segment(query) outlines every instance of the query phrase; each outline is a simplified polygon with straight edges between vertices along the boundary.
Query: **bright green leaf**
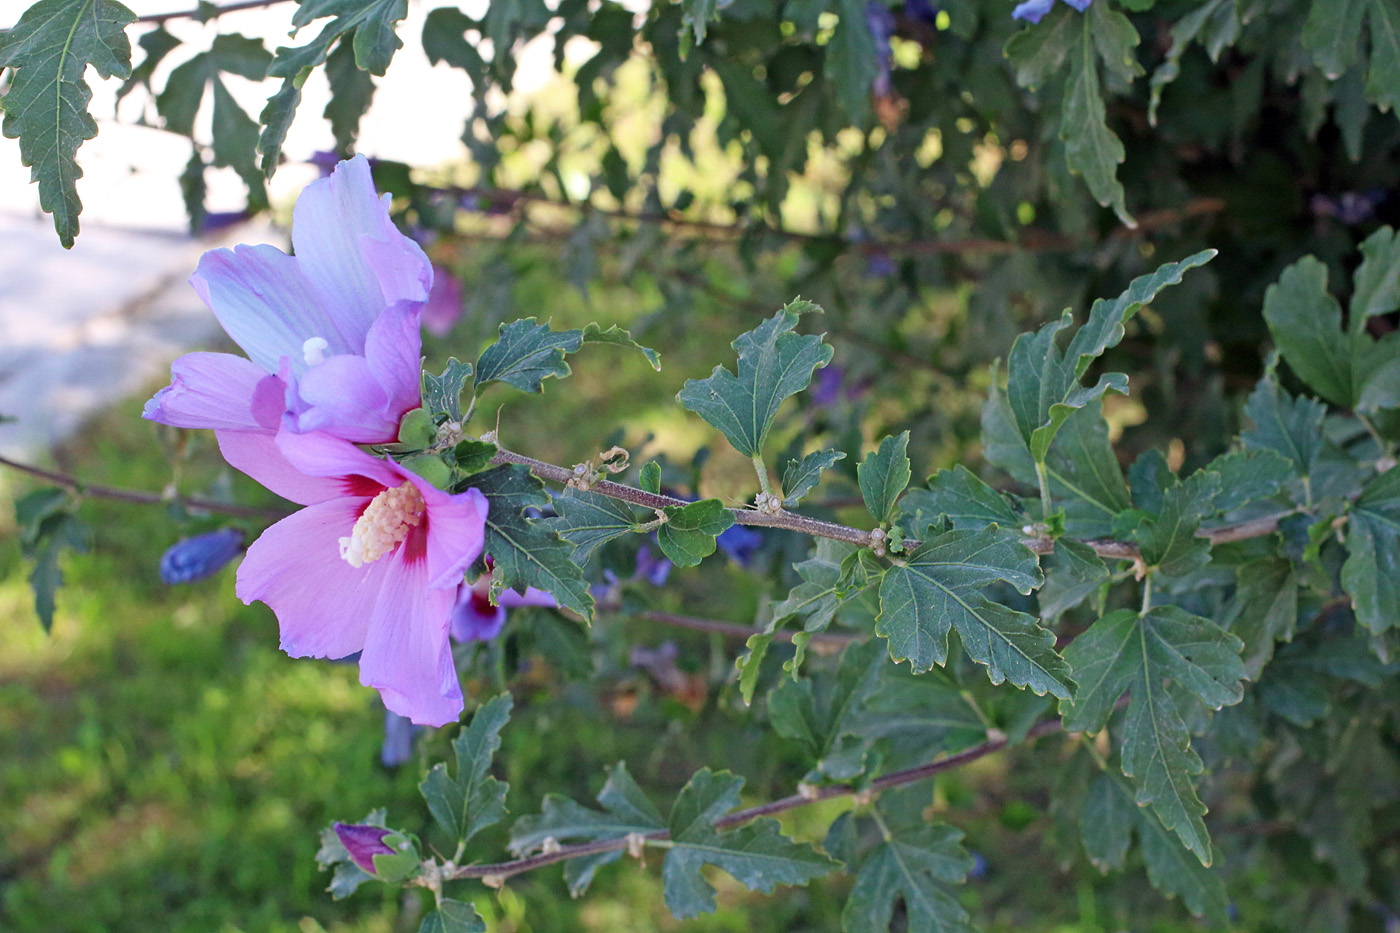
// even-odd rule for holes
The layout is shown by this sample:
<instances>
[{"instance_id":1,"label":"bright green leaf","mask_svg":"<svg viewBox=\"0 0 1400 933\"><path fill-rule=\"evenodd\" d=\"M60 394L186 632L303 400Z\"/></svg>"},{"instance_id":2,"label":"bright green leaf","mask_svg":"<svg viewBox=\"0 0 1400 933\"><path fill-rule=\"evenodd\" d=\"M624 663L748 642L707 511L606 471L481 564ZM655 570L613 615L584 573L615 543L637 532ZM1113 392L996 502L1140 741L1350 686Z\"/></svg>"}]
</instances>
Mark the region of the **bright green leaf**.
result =
<instances>
[{"instance_id":1,"label":"bright green leaf","mask_svg":"<svg viewBox=\"0 0 1400 933\"><path fill-rule=\"evenodd\" d=\"M703 558L713 553L716 547L715 538L734 523L733 515L720 499L707 499L681 506L669 507L664 510L668 520L657 529L658 544L666 557L679 567L690 567L699 564Z\"/></svg>"},{"instance_id":2,"label":"bright green leaf","mask_svg":"<svg viewBox=\"0 0 1400 933\"><path fill-rule=\"evenodd\" d=\"M436 908L425 917L420 925L418 933L486 933L487 928L485 923L471 903L444 898L437 902Z\"/></svg>"},{"instance_id":3,"label":"bright green leaf","mask_svg":"<svg viewBox=\"0 0 1400 933\"><path fill-rule=\"evenodd\" d=\"M847 456L844 452L831 449L824 449L807 454L801 461L789 460L782 479L782 486L784 493L784 505L790 507L794 506L819 483L823 472Z\"/></svg>"},{"instance_id":4,"label":"bright green leaf","mask_svg":"<svg viewBox=\"0 0 1400 933\"><path fill-rule=\"evenodd\" d=\"M877 450L870 453L858 467L858 479L863 498L867 508L878 523L883 524L890 519L895 509L897 501L909 483L911 471L907 450L909 430L899 435L882 439Z\"/></svg>"},{"instance_id":5,"label":"bright green leaf","mask_svg":"<svg viewBox=\"0 0 1400 933\"><path fill-rule=\"evenodd\" d=\"M476 365L476 386L478 392L491 382L502 381L524 392L541 392L542 380L549 377L565 378L572 372L565 360L565 354L577 351L582 344L583 334L580 330L553 331L546 325L538 325L533 317L501 325L499 340L483 351Z\"/></svg>"},{"instance_id":6,"label":"bright green leaf","mask_svg":"<svg viewBox=\"0 0 1400 933\"><path fill-rule=\"evenodd\" d=\"M638 350L644 356L653 370L660 371L660 355L654 350L644 346L633 339L628 331L614 324L604 331L597 323L590 323L582 330L582 342L586 344L602 344Z\"/></svg>"},{"instance_id":7,"label":"bright green leaf","mask_svg":"<svg viewBox=\"0 0 1400 933\"><path fill-rule=\"evenodd\" d=\"M950 470L942 470L930 478L927 489L918 488L910 490L900 503L905 515L915 515L914 523L900 522L912 533L921 537L924 529L946 517L954 528L978 530L994 523L1015 527L1022 522L1005 497L960 464Z\"/></svg>"},{"instance_id":8,"label":"bright green leaf","mask_svg":"<svg viewBox=\"0 0 1400 933\"><path fill-rule=\"evenodd\" d=\"M479 707L467 728L461 731L453 743L457 766L455 777L449 777L445 764L437 763L420 784L420 791L437 823L455 841L466 842L481 830L498 822L505 816L505 797L508 785L489 775L491 763L500 746L500 732L508 721L513 704L510 694L501 694Z\"/></svg>"}]
</instances>

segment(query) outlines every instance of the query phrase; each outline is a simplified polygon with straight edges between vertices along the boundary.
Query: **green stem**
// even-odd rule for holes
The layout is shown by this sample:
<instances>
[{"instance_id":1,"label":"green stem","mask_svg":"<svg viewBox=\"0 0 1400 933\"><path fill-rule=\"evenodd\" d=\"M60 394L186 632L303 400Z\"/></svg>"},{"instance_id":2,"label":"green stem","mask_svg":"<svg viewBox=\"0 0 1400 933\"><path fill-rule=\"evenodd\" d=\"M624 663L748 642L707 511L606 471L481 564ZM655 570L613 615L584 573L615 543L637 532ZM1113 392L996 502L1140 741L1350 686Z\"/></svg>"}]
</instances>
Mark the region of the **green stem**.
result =
<instances>
[{"instance_id":1,"label":"green stem","mask_svg":"<svg viewBox=\"0 0 1400 933\"><path fill-rule=\"evenodd\" d=\"M1144 579L1141 615L1145 615L1151 610L1152 584L1152 576L1150 570Z\"/></svg>"},{"instance_id":2,"label":"green stem","mask_svg":"<svg viewBox=\"0 0 1400 933\"><path fill-rule=\"evenodd\" d=\"M995 728L994 724L981 707L969 690L964 689L960 693L961 698L968 704L986 730L991 730Z\"/></svg>"},{"instance_id":3,"label":"green stem","mask_svg":"<svg viewBox=\"0 0 1400 933\"><path fill-rule=\"evenodd\" d=\"M1393 452L1394 446L1382 438L1378 431L1369 419L1357 411L1356 416L1365 428L1377 445L1380 452L1381 456L1390 456Z\"/></svg>"},{"instance_id":4,"label":"green stem","mask_svg":"<svg viewBox=\"0 0 1400 933\"><path fill-rule=\"evenodd\" d=\"M1042 513L1044 521L1049 522L1051 514L1052 502L1048 482L1048 474L1043 461L1036 461L1035 465L1042 503Z\"/></svg>"},{"instance_id":5,"label":"green stem","mask_svg":"<svg viewBox=\"0 0 1400 933\"><path fill-rule=\"evenodd\" d=\"M755 454L750 457L760 482L761 492L765 499L772 494L766 467L762 458L759 454Z\"/></svg>"}]
</instances>

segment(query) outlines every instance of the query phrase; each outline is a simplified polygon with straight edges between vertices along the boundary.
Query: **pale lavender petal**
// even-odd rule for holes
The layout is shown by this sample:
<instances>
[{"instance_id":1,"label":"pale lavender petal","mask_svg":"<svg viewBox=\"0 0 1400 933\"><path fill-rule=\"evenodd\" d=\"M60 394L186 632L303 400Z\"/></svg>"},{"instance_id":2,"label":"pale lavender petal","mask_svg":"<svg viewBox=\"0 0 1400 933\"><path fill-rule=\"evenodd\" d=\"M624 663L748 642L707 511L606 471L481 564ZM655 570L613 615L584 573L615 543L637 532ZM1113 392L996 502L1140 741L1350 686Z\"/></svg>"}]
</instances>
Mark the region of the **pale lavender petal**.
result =
<instances>
[{"instance_id":1,"label":"pale lavender petal","mask_svg":"<svg viewBox=\"0 0 1400 933\"><path fill-rule=\"evenodd\" d=\"M421 322L421 306L410 302L397 302L384 310L367 334L365 356L374 379L386 394L388 401L384 416L393 423L395 436L399 421L406 412L420 406L422 381Z\"/></svg>"},{"instance_id":2,"label":"pale lavender petal","mask_svg":"<svg viewBox=\"0 0 1400 933\"><path fill-rule=\"evenodd\" d=\"M457 720L464 706L448 639L448 629L455 592L427 588L427 563L422 554L415 554L412 536L390 556L375 562L389 566L379 597L374 608L360 663L361 683L379 690L386 707L418 724L436 727Z\"/></svg>"},{"instance_id":3,"label":"pale lavender petal","mask_svg":"<svg viewBox=\"0 0 1400 933\"><path fill-rule=\"evenodd\" d=\"M457 495L450 495L434 488L424 480L410 474L410 478L423 494L428 513L427 532L427 561L429 585L434 588L451 589L462 583L465 572L481 553L484 545L485 521L489 505L485 497L479 490L471 489Z\"/></svg>"},{"instance_id":4,"label":"pale lavender petal","mask_svg":"<svg viewBox=\"0 0 1400 933\"><path fill-rule=\"evenodd\" d=\"M460 589L451 614L450 636L459 642L478 641L488 641L499 635L504 625L507 615L504 605L492 606L486 593L474 587L463 585Z\"/></svg>"},{"instance_id":5,"label":"pale lavender petal","mask_svg":"<svg viewBox=\"0 0 1400 933\"><path fill-rule=\"evenodd\" d=\"M1012 18L1028 20L1033 23L1038 23L1049 12L1055 0L1027 0L1014 8Z\"/></svg>"},{"instance_id":6,"label":"pale lavender petal","mask_svg":"<svg viewBox=\"0 0 1400 933\"><path fill-rule=\"evenodd\" d=\"M364 477L378 484L379 489L367 494L371 496L386 487L397 487L414 475L394 464L373 457L348 442L323 433L298 434L284 429L276 437L276 444L286 461L296 470L313 477ZM346 491L351 488L341 485L341 495L360 493Z\"/></svg>"},{"instance_id":7,"label":"pale lavender petal","mask_svg":"<svg viewBox=\"0 0 1400 933\"><path fill-rule=\"evenodd\" d=\"M1080 12L1084 12L1093 0L1065 0L1068 4Z\"/></svg>"},{"instance_id":8,"label":"pale lavender petal","mask_svg":"<svg viewBox=\"0 0 1400 933\"><path fill-rule=\"evenodd\" d=\"M235 593L246 605L259 600L271 607L280 622L281 648L292 657L342 658L366 647L366 634L370 625L370 609L379 599L391 570L388 560L376 561L356 569L340 557L338 539L349 534L364 505L364 499L346 497L309 506L272 525L251 545L237 573Z\"/></svg>"},{"instance_id":9,"label":"pale lavender petal","mask_svg":"<svg viewBox=\"0 0 1400 933\"><path fill-rule=\"evenodd\" d=\"M276 430L282 405L283 385L276 376L270 376L254 363L235 354L196 352L179 357L171 366L171 384L160 390L145 405L142 418L177 427L246 430Z\"/></svg>"},{"instance_id":10,"label":"pale lavender petal","mask_svg":"<svg viewBox=\"0 0 1400 933\"><path fill-rule=\"evenodd\" d=\"M462 285L449 271L439 266L433 266L433 283L423 308L422 321L423 326L436 336L445 336L460 318L463 311Z\"/></svg>"},{"instance_id":11,"label":"pale lavender petal","mask_svg":"<svg viewBox=\"0 0 1400 933\"><path fill-rule=\"evenodd\" d=\"M302 192L294 209L292 236L295 254L302 270L332 308L363 336L386 306L401 300L420 302L426 300L432 275L429 261L418 245L398 231L387 214L387 195L382 202L374 189L369 164L362 155L340 164L330 176L312 183Z\"/></svg>"},{"instance_id":12,"label":"pale lavender petal","mask_svg":"<svg viewBox=\"0 0 1400 933\"><path fill-rule=\"evenodd\" d=\"M295 259L269 245L238 245L234 250L218 249L203 254L190 283L216 316L228 335L266 372L277 372L282 357L290 357L296 370L304 369L304 345L308 339L319 337L326 341L325 354L363 353L364 337L373 318L362 324L343 315L340 309L328 304L311 284Z\"/></svg>"},{"instance_id":13,"label":"pale lavender petal","mask_svg":"<svg viewBox=\"0 0 1400 933\"><path fill-rule=\"evenodd\" d=\"M290 463L277 444L275 434L260 432L218 430L216 436L221 453L229 464L252 478L276 494L298 504L309 505L345 496L349 493L345 480L339 476L308 475ZM381 487L376 487L369 495L375 495Z\"/></svg>"},{"instance_id":14,"label":"pale lavender petal","mask_svg":"<svg viewBox=\"0 0 1400 933\"><path fill-rule=\"evenodd\" d=\"M401 412L390 414L390 400L372 372L366 358L358 356L341 355L330 357L288 380L286 396L287 417L285 422L289 430L296 433L319 431L356 443L381 443L396 440Z\"/></svg>"},{"instance_id":15,"label":"pale lavender petal","mask_svg":"<svg viewBox=\"0 0 1400 933\"><path fill-rule=\"evenodd\" d=\"M552 594L534 587L528 587L523 595L512 589L503 590L498 596L498 605L507 608L538 607L547 607L558 608L558 602Z\"/></svg>"}]
</instances>

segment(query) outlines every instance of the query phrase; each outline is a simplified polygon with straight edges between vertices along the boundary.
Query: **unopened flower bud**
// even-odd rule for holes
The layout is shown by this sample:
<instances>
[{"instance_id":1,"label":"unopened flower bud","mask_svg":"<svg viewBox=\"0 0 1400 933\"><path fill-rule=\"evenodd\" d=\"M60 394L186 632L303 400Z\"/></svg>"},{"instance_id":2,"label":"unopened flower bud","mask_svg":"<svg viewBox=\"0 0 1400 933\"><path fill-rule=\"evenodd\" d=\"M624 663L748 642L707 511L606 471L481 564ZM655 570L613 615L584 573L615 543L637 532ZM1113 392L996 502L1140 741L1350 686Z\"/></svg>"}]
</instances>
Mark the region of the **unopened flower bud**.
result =
<instances>
[{"instance_id":1,"label":"unopened flower bud","mask_svg":"<svg viewBox=\"0 0 1400 933\"><path fill-rule=\"evenodd\" d=\"M224 528L219 530L198 535L178 541L164 552L160 560L159 571L162 582L173 585L192 582L209 577L228 563L242 551L244 537L243 531L233 528Z\"/></svg>"},{"instance_id":2,"label":"unopened flower bud","mask_svg":"<svg viewBox=\"0 0 1400 933\"><path fill-rule=\"evenodd\" d=\"M354 863L368 873L375 874L374 857L378 855L394 855L396 851L383 841L392 831L386 828L359 824L347 824L336 822L333 826L335 833Z\"/></svg>"}]
</instances>

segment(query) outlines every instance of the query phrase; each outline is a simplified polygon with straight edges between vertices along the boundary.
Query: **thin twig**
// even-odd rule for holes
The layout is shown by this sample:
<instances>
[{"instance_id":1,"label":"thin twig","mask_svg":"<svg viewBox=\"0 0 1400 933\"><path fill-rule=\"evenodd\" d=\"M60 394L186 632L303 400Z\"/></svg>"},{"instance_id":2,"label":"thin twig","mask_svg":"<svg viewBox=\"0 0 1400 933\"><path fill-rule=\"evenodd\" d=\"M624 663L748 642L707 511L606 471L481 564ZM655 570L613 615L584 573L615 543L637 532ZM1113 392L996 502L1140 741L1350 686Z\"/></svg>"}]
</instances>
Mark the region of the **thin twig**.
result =
<instances>
[{"instance_id":1,"label":"thin twig","mask_svg":"<svg viewBox=\"0 0 1400 933\"><path fill-rule=\"evenodd\" d=\"M213 11L208 14L211 19L227 13L275 5L290 0L238 0L238 1L219 6ZM205 9L196 9L143 15L137 17L136 22L141 23L163 23L169 20L186 18L193 19L198 19L205 16Z\"/></svg>"},{"instance_id":2,"label":"thin twig","mask_svg":"<svg viewBox=\"0 0 1400 933\"><path fill-rule=\"evenodd\" d=\"M0 466L5 466L63 487L75 495L133 503L162 505L179 504L184 507L240 517L280 519L289 515L290 511L283 509L242 506L193 497L171 496L146 491L125 489L97 484L86 484L67 474L40 468L0 457Z\"/></svg>"},{"instance_id":3,"label":"thin twig","mask_svg":"<svg viewBox=\"0 0 1400 933\"><path fill-rule=\"evenodd\" d=\"M570 858L626 849L629 844L627 836L611 839L562 846L551 852L500 863L454 867L439 876L442 881L486 877L501 879ZM872 781L868 789L877 792L922 780L1004 749L1010 744L1006 737L997 737L948 757L884 775ZM738 811L716 820L714 824L717 829L728 829L762 817L785 812L819 801L854 795L863 790L854 786L841 784L825 786ZM1026 733L1025 742L1062 730L1060 719L1050 719L1033 727ZM663 841L671 838L668 830L658 830L642 835L645 841Z\"/></svg>"}]
</instances>

